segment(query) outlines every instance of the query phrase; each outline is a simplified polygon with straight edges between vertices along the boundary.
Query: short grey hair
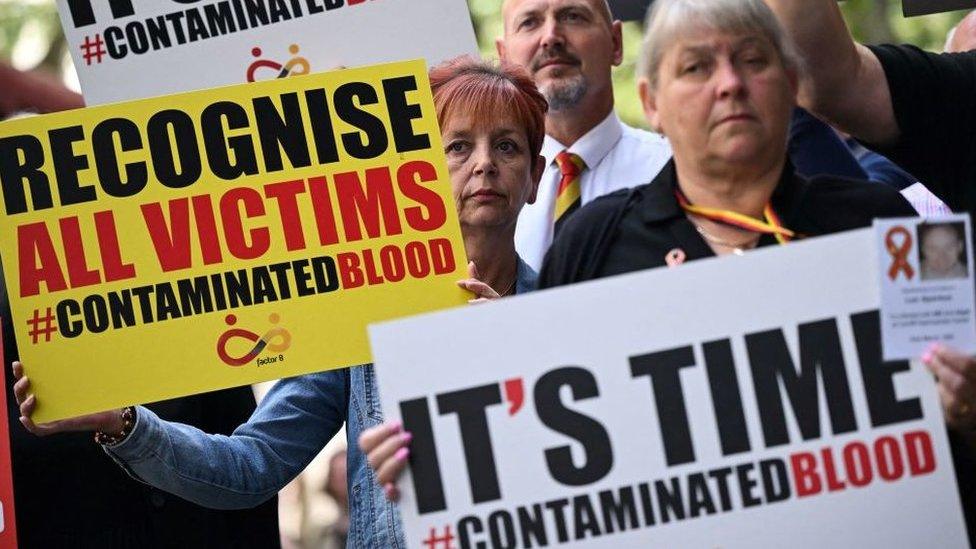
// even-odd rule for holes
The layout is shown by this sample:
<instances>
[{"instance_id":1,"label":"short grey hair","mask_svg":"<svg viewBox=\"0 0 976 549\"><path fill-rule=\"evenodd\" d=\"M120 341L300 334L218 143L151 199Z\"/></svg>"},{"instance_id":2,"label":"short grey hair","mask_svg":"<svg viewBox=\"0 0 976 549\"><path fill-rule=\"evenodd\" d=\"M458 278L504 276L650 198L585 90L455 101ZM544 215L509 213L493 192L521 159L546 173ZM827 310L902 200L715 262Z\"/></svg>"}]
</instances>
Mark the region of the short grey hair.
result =
<instances>
[{"instance_id":1,"label":"short grey hair","mask_svg":"<svg viewBox=\"0 0 976 549\"><path fill-rule=\"evenodd\" d=\"M678 36L693 28L704 28L720 32L739 33L755 33L768 39L777 52L785 68L798 74L802 71L802 62L793 43L763 0L656 0L647 16L645 32L637 74L650 82L652 89L656 87L658 72L663 56Z\"/></svg>"}]
</instances>

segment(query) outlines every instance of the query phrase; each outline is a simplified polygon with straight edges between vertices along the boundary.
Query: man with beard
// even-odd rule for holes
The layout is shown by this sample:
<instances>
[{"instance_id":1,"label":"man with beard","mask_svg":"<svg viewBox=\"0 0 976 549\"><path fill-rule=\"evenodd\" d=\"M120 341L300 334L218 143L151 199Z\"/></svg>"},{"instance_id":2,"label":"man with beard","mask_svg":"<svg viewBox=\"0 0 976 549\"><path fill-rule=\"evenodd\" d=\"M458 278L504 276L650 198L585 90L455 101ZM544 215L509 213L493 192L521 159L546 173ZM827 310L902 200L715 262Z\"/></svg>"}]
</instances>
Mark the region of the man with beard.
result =
<instances>
[{"instance_id":1,"label":"man with beard","mask_svg":"<svg viewBox=\"0 0 976 549\"><path fill-rule=\"evenodd\" d=\"M650 182L670 158L672 150L660 135L625 126L615 114L611 70L623 61L622 22L614 20L606 0L506 0L503 5L504 36L495 42L501 59L527 67L549 104L546 125L546 136L542 151L547 167L540 184L536 202L525 206L519 218L515 238L519 254L533 268L538 269L556 231L580 206L601 195Z\"/></svg>"}]
</instances>

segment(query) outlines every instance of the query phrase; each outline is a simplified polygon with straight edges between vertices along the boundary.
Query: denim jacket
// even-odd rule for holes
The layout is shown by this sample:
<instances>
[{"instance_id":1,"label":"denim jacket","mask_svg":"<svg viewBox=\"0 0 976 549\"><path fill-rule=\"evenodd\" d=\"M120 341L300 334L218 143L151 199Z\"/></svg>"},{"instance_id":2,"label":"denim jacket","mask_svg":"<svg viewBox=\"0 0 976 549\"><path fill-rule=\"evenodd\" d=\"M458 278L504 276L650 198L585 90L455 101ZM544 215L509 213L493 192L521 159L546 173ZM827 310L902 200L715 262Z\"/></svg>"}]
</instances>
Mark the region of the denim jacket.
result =
<instances>
[{"instance_id":1,"label":"denim jacket","mask_svg":"<svg viewBox=\"0 0 976 549\"><path fill-rule=\"evenodd\" d=\"M406 548L398 510L385 496L358 445L358 437L364 430L380 424L383 418L372 364L285 379L275 384L248 421L228 436L207 434L191 426L164 421L144 407L138 407L135 425L130 435L119 444L104 447L108 454L135 478L203 506L220 509L235 509L253 507L270 498L301 472L345 423L347 428L347 462L350 517L349 548ZM525 293L535 289L536 273L519 258L516 293Z\"/></svg>"}]
</instances>

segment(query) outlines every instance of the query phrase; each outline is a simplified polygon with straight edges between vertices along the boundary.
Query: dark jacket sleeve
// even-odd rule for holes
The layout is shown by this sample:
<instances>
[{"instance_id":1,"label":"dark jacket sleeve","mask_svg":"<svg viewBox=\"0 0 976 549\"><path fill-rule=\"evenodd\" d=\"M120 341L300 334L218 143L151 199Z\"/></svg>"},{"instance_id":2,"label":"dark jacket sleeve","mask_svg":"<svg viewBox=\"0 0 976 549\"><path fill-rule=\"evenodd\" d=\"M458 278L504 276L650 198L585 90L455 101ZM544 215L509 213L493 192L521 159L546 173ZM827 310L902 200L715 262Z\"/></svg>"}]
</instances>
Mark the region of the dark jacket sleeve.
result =
<instances>
[{"instance_id":1,"label":"dark jacket sleeve","mask_svg":"<svg viewBox=\"0 0 976 549\"><path fill-rule=\"evenodd\" d=\"M933 54L912 46L879 46L871 47L884 69L891 94L893 110L900 132L897 143L888 147L872 147L914 175L955 211L974 207L976 163L972 157L976 147L976 134L973 130L976 119L976 52L953 54Z\"/></svg>"},{"instance_id":2,"label":"dark jacket sleeve","mask_svg":"<svg viewBox=\"0 0 976 549\"><path fill-rule=\"evenodd\" d=\"M864 151L859 157L859 161L866 172L870 181L884 184L888 186L899 190L903 190L919 182L919 179L906 171L886 157L868 149L864 148L858 144L857 146Z\"/></svg>"},{"instance_id":3,"label":"dark jacket sleeve","mask_svg":"<svg viewBox=\"0 0 976 549\"><path fill-rule=\"evenodd\" d=\"M21 547L183 547L219 547L224 548L277 547L279 543L277 497L253 509L222 511L204 508L132 479L95 444L90 433L64 433L44 438L31 435L18 423L19 411L12 393L13 378L7 374L6 383L10 444L19 543ZM215 432L229 433L249 417L256 405L250 387L241 387L158 403L152 407L169 419L202 426ZM0 330L5 369L18 355L5 286L0 278Z\"/></svg>"},{"instance_id":4,"label":"dark jacket sleeve","mask_svg":"<svg viewBox=\"0 0 976 549\"><path fill-rule=\"evenodd\" d=\"M914 217L919 214L898 190L883 184L838 178L819 177L810 180L802 214L804 225L814 227L818 234L827 234L870 226L875 218Z\"/></svg>"},{"instance_id":5,"label":"dark jacket sleeve","mask_svg":"<svg viewBox=\"0 0 976 549\"><path fill-rule=\"evenodd\" d=\"M832 128L803 109L795 108L790 126L789 157L797 172L805 177L811 177L823 174L866 180L867 174L849 149Z\"/></svg>"},{"instance_id":6,"label":"dark jacket sleeve","mask_svg":"<svg viewBox=\"0 0 976 549\"><path fill-rule=\"evenodd\" d=\"M624 189L599 198L583 207L565 222L546 255L539 276L538 288L543 289L575 283L596 278L608 247L615 237L620 218L637 190Z\"/></svg>"}]
</instances>

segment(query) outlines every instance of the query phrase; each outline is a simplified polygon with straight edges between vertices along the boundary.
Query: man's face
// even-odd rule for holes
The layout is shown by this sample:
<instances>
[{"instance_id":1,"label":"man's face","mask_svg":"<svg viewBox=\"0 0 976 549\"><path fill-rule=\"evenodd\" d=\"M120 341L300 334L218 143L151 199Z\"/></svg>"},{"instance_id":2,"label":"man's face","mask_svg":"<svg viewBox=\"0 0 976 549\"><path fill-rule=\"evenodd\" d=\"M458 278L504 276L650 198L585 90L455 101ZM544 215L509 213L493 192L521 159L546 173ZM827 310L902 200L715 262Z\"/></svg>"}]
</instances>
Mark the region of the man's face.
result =
<instances>
[{"instance_id":1,"label":"man's face","mask_svg":"<svg viewBox=\"0 0 976 549\"><path fill-rule=\"evenodd\" d=\"M963 244L952 229L938 226L930 229L925 235L922 242L923 263L929 273L937 277L948 276L959 261L960 255L963 250Z\"/></svg>"},{"instance_id":2,"label":"man's face","mask_svg":"<svg viewBox=\"0 0 976 549\"><path fill-rule=\"evenodd\" d=\"M622 61L621 26L619 22L610 22L605 11L604 0L507 0L503 6L505 34L496 44L499 55L503 60L524 66L532 75L537 85L550 104L550 111L557 112L575 107L586 97L602 94L612 98L611 68Z\"/></svg>"}]
</instances>

